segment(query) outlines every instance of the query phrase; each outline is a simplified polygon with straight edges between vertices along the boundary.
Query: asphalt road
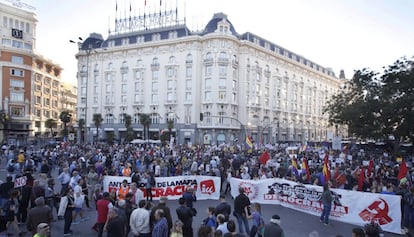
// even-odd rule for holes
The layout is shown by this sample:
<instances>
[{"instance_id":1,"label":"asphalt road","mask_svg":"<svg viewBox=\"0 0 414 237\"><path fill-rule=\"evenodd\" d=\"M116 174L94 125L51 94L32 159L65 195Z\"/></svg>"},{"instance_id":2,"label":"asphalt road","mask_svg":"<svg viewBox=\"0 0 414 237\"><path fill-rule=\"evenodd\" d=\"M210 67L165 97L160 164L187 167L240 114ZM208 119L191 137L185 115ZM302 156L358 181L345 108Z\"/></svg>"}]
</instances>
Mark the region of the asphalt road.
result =
<instances>
[{"instance_id":1,"label":"asphalt road","mask_svg":"<svg viewBox=\"0 0 414 237\"><path fill-rule=\"evenodd\" d=\"M285 237L308 237L310 232L317 231L320 237L334 237L338 235L347 236L351 236L351 230L356 226L344 223L333 221L331 221L330 225L326 226L319 222L319 217L307 214L277 205L262 205L262 214L266 221L270 220L272 215L277 214L281 217L281 225L285 232ZM72 231L74 232L72 236L97 236L96 232L91 229L96 220L96 212L92 203L92 210L85 211L85 216L91 218L87 221L81 222L80 224L71 226ZM207 217L207 208L210 206L216 206L219 202L215 200L196 201L195 207L198 211L198 215L194 218L193 223L194 233L197 233L197 230L203 219ZM63 236L63 221L57 221L52 223L52 227L51 232L53 237L59 236L57 237ZM178 206L178 200L169 200L167 203L171 210L172 217L174 222L177 218L175 210ZM0 167L0 180L4 181L6 176L6 172L4 168L4 159ZM386 237L396 237L401 235L386 233ZM229 195L226 200L233 206L233 200ZM53 172L52 176L57 178L57 172ZM25 230L25 225L21 225L22 230ZM55 220L57 219L55 209L54 211ZM153 202L157 205L157 200ZM55 187L59 190L60 190L60 187ZM12 228L10 229L13 234ZM28 233L26 236L30 236Z\"/></svg>"}]
</instances>

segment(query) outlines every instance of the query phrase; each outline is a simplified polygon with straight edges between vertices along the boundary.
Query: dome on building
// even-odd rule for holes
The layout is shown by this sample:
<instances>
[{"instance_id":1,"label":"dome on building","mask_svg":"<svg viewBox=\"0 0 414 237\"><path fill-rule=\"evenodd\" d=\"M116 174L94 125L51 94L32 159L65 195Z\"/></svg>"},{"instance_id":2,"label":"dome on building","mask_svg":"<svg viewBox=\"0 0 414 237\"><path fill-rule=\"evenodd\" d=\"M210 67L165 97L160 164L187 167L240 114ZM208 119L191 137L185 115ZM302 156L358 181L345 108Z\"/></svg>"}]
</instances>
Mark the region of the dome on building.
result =
<instances>
[{"instance_id":1,"label":"dome on building","mask_svg":"<svg viewBox=\"0 0 414 237\"><path fill-rule=\"evenodd\" d=\"M234 35L238 37L239 35L236 31L234 27L231 22L227 19L227 15L223 13L215 13L213 16L213 17L208 23L205 28L203 32L203 35L215 32L216 31L218 27L218 23L224 20L228 22L230 26L230 32Z\"/></svg>"},{"instance_id":2,"label":"dome on building","mask_svg":"<svg viewBox=\"0 0 414 237\"><path fill-rule=\"evenodd\" d=\"M102 35L97 33L91 33L90 35L82 44L81 50L93 49L100 48L103 41L104 41Z\"/></svg>"}]
</instances>

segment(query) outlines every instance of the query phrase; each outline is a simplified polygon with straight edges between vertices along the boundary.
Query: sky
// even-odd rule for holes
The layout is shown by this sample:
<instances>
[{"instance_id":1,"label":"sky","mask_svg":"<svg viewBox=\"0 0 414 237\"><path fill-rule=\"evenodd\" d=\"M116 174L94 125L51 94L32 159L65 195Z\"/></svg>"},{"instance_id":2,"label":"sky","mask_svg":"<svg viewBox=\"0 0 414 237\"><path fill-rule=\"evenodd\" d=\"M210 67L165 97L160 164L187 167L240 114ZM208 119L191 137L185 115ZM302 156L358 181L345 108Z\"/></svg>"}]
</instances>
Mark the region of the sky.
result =
<instances>
[{"instance_id":1,"label":"sky","mask_svg":"<svg viewBox=\"0 0 414 237\"><path fill-rule=\"evenodd\" d=\"M401 57L405 56L410 57L414 56L414 0L256 0L252 1L244 0L161 0L163 9L178 6L179 19L186 18L187 26L192 30L202 30L215 13L221 12L226 14L238 33L251 32L312 61L324 67L331 67L336 75L343 69L347 78L351 78L355 70L366 68L379 72L383 71L383 67L391 64ZM68 40L78 40L78 36L85 39L93 32L100 33L106 39L108 35L108 29L114 30L114 18L129 16L129 9L131 4L132 15L142 13L144 9L153 11L159 8L160 0L72 0L68 1L58 0L19 0L36 8L35 12L38 18L36 51L63 67L62 80L76 83L77 62L75 56L78 50L76 44L70 44Z\"/></svg>"}]
</instances>

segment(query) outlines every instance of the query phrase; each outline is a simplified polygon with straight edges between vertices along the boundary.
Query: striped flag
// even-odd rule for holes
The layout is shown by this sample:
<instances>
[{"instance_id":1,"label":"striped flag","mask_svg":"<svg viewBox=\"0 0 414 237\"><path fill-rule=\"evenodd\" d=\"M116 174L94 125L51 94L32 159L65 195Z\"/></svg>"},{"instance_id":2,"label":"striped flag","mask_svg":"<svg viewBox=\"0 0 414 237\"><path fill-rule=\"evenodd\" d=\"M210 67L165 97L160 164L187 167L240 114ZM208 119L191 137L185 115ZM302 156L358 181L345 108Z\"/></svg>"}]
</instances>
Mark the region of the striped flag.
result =
<instances>
[{"instance_id":1,"label":"striped flag","mask_svg":"<svg viewBox=\"0 0 414 237\"><path fill-rule=\"evenodd\" d=\"M307 160L308 159L304 158L302 160L302 170L303 168L306 172L306 177L308 182L312 181L311 180L310 172Z\"/></svg>"},{"instance_id":2,"label":"striped flag","mask_svg":"<svg viewBox=\"0 0 414 237\"><path fill-rule=\"evenodd\" d=\"M249 136L246 136L246 139L245 144L246 142L246 147L249 153L250 153L252 152L253 144Z\"/></svg>"},{"instance_id":3,"label":"striped flag","mask_svg":"<svg viewBox=\"0 0 414 237\"><path fill-rule=\"evenodd\" d=\"M295 174L296 177L300 176L299 175L298 168L297 159L295 156L292 160L292 174Z\"/></svg>"},{"instance_id":4,"label":"striped flag","mask_svg":"<svg viewBox=\"0 0 414 237\"><path fill-rule=\"evenodd\" d=\"M328 153L327 151L324 158L323 169L324 184L328 182L329 181L331 177L329 164Z\"/></svg>"}]
</instances>

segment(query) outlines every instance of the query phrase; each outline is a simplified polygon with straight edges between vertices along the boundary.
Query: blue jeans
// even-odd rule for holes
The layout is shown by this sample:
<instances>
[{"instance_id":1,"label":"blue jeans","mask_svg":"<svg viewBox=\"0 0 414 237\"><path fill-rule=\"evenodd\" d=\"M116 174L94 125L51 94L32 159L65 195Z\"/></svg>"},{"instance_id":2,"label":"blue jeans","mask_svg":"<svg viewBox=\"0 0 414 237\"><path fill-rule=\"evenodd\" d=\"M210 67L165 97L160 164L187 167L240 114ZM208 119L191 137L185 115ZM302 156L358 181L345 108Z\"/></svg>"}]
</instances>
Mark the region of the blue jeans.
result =
<instances>
[{"instance_id":1,"label":"blue jeans","mask_svg":"<svg viewBox=\"0 0 414 237\"><path fill-rule=\"evenodd\" d=\"M250 230L248 220L246 216L237 214L237 216L236 216L239 228L239 232L242 233L244 233L243 228L243 223L245 228L245 233L248 234L250 233Z\"/></svg>"},{"instance_id":2,"label":"blue jeans","mask_svg":"<svg viewBox=\"0 0 414 237\"><path fill-rule=\"evenodd\" d=\"M332 205L331 203L324 203L323 206L322 214L321 215L320 220L326 224L330 223L329 222L329 216L331 211Z\"/></svg>"}]
</instances>

